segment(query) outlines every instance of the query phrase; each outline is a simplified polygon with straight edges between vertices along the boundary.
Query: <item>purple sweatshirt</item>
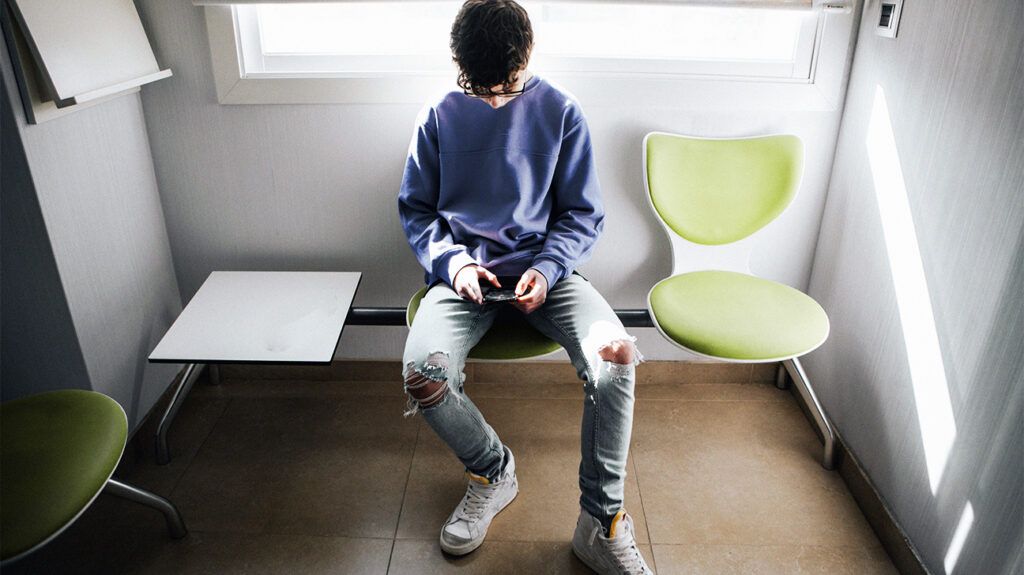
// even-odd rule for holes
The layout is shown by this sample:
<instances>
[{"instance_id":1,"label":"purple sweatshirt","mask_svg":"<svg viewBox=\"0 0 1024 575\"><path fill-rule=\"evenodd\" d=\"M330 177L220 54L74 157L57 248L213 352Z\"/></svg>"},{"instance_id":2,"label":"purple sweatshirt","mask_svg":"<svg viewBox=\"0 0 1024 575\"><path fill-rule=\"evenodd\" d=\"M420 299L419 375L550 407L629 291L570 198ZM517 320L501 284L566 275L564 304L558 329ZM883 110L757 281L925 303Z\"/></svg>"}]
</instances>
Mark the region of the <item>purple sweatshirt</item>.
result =
<instances>
[{"instance_id":1,"label":"purple sweatshirt","mask_svg":"<svg viewBox=\"0 0 1024 575\"><path fill-rule=\"evenodd\" d=\"M454 90L423 108L417 120L398 199L399 213L403 229L430 285L441 280L451 285L458 270L475 262L497 275L519 276L532 266L547 278L549 289L589 258L603 226L604 214L588 128L579 104L573 96L535 75L525 84L523 93L496 110L485 102Z\"/></svg>"}]
</instances>

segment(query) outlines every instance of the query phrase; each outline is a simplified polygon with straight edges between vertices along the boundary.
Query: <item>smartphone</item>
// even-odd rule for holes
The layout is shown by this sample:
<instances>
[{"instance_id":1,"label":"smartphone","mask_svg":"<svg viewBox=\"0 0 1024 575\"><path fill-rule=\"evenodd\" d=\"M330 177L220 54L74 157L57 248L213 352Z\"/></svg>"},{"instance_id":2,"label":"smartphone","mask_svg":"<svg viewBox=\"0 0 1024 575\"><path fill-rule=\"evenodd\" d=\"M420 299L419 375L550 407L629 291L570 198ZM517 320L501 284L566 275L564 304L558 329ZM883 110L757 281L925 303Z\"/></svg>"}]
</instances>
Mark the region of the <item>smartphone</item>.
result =
<instances>
[{"instance_id":1,"label":"smartphone","mask_svg":"<svg viewBox=\"0 0 1024 575\"><path fill-rule=\"evenodd\" d=\"M517 298L513 289L489 289L483 296L484 302L496 303L503 302L515 301Z\"/></svg>"}]
</instances>

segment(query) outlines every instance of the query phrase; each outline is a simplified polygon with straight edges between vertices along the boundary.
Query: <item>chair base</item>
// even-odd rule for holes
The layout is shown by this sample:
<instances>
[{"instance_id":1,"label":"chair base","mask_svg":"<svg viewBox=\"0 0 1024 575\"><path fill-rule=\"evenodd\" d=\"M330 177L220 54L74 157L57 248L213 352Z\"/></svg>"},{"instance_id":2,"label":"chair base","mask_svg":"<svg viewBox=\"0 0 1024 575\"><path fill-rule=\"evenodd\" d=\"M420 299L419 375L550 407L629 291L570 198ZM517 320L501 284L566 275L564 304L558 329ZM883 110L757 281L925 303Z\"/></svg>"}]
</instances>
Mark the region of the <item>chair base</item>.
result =
<instances>
[{"instance_id":1,"label":"chair base","mask_svg":"<svg viewBox=\"0 0 1024 575\"><path fill-rule=\"evenodd\" d=\"M821 464L827 470L835 470L835 448L836 438L833 427L826 415L798 359L794 358L782 361L776 381L776 386L780 389L787 389L786 374L787 372L794 382L797 390L808 407L824 441L824 449Z\"/></svg>"},{"instance_id":2,"label":"chair base","mask_svg":"<svg viewBox=\"0 0 1024 575\"><path fill-rule=\"evenodd\" d=\"M104 492L113 495L127 499L156 509L164 514L170 536L175 539L184 538L187 534L187 530L178 509L167 499L153 493L120 481L110 477L104 487Z\"/></svg>"}]
</instances>

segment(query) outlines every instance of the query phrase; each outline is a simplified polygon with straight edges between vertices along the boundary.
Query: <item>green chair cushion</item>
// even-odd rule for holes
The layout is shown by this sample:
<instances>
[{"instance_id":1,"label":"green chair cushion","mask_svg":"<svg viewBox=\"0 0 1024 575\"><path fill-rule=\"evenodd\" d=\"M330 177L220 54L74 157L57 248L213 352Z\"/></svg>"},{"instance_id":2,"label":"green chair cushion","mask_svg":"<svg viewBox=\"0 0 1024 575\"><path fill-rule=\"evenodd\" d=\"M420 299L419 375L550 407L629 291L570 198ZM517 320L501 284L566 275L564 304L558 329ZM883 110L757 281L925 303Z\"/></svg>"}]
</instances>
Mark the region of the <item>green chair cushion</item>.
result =
<instances>
[{"instance_id":1,"label":"green chair cushion","mask_svg":"<svg viewBox=\"0 0 1024 575\"><path fill-rule=\"evenodd\" d=\"M525 319L522 313L510 306L502 306L491 328L469 352L468 358L490 360L510 360L527 359L549 354L559 350L561 346L532 327ZM425 285L412 296L407 309L407 325L411 326L421 301L429 288Z\"/></svg>"},{"instance_id":2,"label":"green chair cushion","mask_svg":"<svg viewBox=\"0 0 1024 575\"><path fill-rule=\"evenodd\" d=\"M75 519L103 488L119 461L126 443L128 427L124 411L114 400L100 393L82 390L60 390L17 399L0 404L0 523L3 535L0 539L0 559L5 560L22 554L45 542Z\"/></svg>"},{"instance_id":3,"label":"green chair cushion","mask_svg":"<svg viewBox=\"0 0 1024 575\"><path fill-rule=\"evenodd\" d=\"M815 349L826 340L829 330L828 316L817 302L800 291L780 283L741 273L726 271L698 271L665 278L653 287L649 296L649 304L652 316L663 333L683 347L703 355L727 360L770 361L799 356Z\"/></svg>"}]
</instances>

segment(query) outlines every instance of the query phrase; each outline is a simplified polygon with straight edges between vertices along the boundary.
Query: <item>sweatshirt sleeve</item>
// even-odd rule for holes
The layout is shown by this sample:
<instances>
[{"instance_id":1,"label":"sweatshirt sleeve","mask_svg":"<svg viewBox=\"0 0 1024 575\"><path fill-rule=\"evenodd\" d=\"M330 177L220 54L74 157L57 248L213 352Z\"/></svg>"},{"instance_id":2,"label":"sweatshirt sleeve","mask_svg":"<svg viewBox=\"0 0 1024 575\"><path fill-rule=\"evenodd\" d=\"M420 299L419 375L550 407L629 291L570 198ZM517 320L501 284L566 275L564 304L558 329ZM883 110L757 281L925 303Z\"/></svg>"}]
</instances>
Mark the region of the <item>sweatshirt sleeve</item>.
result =
<instances>
[{"instance_id":1,"label":"sweatshirt sleeve","mask_svg":"<svg viewBox=\"0 0 1024 575\"><path fill-rule=\"evenodd\" d=\"M559 281L588 259L603 228L604 212L600 197L600 190L588 127L585 119L582 115L563 136L550 190L554 199L552 216L547 236L541 252L534 257L531 266L547 278L549 291Z\"/></svg>"},{"instance_id":2,"label":"sweatshirt sleeve","mask_svg":"<svg viewBox=\"0 0 1024 575\"><path fill-rule=\"evenodd\" d=\"M435 110L430 106L426 106L419 115L409 151L398 199L399 216L406 237L419 263L429 274L431 278L440 278L451 285L455 273L467 264L478 263L469 255L465 246L455 242L450 228L447 223L437 212L440 183L440 164Z\"/></svg>"}]
</instances>

